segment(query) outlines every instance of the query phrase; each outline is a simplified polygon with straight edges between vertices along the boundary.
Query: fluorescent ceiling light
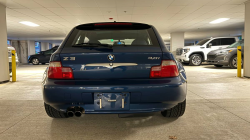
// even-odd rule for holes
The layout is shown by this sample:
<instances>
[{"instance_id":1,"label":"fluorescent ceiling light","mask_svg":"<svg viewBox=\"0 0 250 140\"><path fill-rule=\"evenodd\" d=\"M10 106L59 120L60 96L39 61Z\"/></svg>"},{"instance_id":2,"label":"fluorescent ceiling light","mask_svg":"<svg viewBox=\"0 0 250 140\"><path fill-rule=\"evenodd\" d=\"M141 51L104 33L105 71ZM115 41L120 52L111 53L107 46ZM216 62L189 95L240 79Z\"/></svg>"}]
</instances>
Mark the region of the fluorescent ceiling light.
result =
<instances>
[{"instance_id":1,"label":"fluorescent ceiling light","mask_svg":"<svg viewBox=\"0 0 250 140\"><path fill-rule=\"evenodd\" d=\"M27 21L21 21L23 22L19 22L19 23L29 26L35 27L40 26L40 25Z\"/></svg>"},{"instance_id":2,"label":"fluorescent ceiling light","mask_svg":"<svg viewBox=\"0 0 250 140\"><path fill-rule=\"evenodd\" d=\"M229 20L229 18L221 18L217 19L213 21L210 22L210 24L216 24Z\"/></svg>"}]
</instances>

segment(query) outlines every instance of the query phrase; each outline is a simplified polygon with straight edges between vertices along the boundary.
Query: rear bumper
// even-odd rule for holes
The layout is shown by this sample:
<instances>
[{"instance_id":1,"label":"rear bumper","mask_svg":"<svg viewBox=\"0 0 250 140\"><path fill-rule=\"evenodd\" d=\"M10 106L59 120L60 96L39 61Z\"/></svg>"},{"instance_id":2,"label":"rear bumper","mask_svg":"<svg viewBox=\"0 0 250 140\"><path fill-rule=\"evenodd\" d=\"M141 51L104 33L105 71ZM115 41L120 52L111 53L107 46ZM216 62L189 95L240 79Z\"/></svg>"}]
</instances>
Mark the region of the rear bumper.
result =
<instances>
[{"instance_id":1,"label":"rear bumper","mask_svg":"<svg viewBox=\"0 0 250 140\"><path fill-rule=\"evenodd\" d=\"M142 113L157 112L165 110L173 107L178 104L170 103L147 103L145 104L130 104L130 109L128 110L95 110L94 104L76 105L69 105L65 104L55 105L50 105L52 106L56 109L62 111L62 112L66 112L67 108L74 106L78 106L84 108L84 113L87 114L127 114Z\"/></svg>"},{"instance_id":2,"label":"rear bumper","mask_svg":"<svg viewBox=\"0 0 250 140\"><path fill-rule=\"evenodd\" d=\"M155 112L165 110L173 107L179 103L185 100L187 92L185 80L180 77L174 77L176 78L144 80L143 79L133 80L126 80L104 81L76 81L50 80L46 79L43 83L43 95L45 103L49 104L56 109L61 111L66 112L69 107L75 106L79 106L84 108L86 114L106 114L106 113L110 114L115 113L115 114L130 113ZM94 93L126 93L130 93L130 100L129 109L125 110L95 110L96 106L94 102Z\"/></svg>"}]
</instances>

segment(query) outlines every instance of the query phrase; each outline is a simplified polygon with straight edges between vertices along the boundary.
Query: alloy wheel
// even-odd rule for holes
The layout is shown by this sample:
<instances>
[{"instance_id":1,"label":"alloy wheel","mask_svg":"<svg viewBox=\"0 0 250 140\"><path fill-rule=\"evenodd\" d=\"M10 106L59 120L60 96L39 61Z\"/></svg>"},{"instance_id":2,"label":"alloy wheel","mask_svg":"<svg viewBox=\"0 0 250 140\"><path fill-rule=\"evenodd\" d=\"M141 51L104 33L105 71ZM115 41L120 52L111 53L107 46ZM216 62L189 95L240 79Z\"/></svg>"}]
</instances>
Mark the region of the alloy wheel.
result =
<instances>
[{"instance_id":1,"label":"alloy wheel","mask_svg":"<svg viewBox=\"0 0 250 140\"><path fill-rule=\"evenodd\" d=\"M233 66L237 68L237 57L235 57L232 62ZM243 65L243 60L242 58L241 65L242 67Z\"/></svg>"},{"instance_id":2,"label":"alloy wheel","mask_svg":"<svg viewBox=\"0 0 250 140\"><path fill-rule=\"evenodd\" d=\"M36 58L35 57L32 61L33 64L37 65L39 62L40 61Z\"/></svg>"},{"instance_id":3,"label":"alloy wheel","mask_svg":"<svg viewBox=\"0 0 250 140\"><path fill-rule=\"evenodd\" d=\"M237 57L235 57L232 62L233 66L236 67L237 67Z\"/></svg>"},{"instance_id":4,"label":"alloy wheel","mask_svg":"<svg viewBox=\"0 0 250 140\"><path fill-rule=\"evenodd\" d=\"M194 56L192 60L192 63L196 65L200 65L201 61L201 58L198 56Z\"/></svg>"}]
</instances>

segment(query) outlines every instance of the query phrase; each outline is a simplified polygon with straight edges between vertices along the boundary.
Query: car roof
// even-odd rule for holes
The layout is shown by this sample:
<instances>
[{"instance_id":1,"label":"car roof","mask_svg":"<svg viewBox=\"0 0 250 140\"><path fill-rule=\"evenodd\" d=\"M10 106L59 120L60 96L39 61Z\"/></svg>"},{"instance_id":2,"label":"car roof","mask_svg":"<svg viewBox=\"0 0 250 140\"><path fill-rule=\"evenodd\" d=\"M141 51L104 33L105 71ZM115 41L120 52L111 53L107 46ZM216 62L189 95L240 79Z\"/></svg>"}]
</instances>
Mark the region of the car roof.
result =
<instances>
[{"instance_id":1,"label":"car roof","mask_svg":"<svg viewBox=\"0 0 250 140\"><path fill-rule=\"evenodd\" d=\"M8 48L7 46L8 50L15 50L15 48L9 45L8 44Z\"/></svg>"},{"instance_id":2,"label":"car roof","mask_svg":"<svg viewBox=\"0 0 250 140\"><path fill-rule=\"evenodd\" d=\"M212 37L207 39L211 39L224 38L238 38L236 37Z\"/></svg>"}]
</instances>

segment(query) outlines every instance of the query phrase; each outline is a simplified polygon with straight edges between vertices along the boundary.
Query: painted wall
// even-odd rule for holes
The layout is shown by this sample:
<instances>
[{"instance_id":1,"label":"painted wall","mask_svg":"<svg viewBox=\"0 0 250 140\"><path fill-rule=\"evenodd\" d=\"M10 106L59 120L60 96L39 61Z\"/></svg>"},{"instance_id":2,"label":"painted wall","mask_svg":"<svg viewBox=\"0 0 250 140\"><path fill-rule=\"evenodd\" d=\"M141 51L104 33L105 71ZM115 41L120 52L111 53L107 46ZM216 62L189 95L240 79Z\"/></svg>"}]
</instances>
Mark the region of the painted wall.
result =
<instances>
[{"instance_id":1,"label":"painted wall","mask_svg":"<svg viewBox=\"0 0 250 140\"><path fill-rule=\"evenodd\" d=\"M5 6L4 6L0 4L0 26L1 24L0 29L0 82L7 81L9 81L10 80L9 71L8 53L7 44L7 33L6 16L6 11Z\"/></svg>"},{"instance_id":2,"label":"painted wall","mask_svg":"<svg viewBox=\"0 0 250 140\"><path fill-rule=\"evenodd\" d=\"M245 32L244 36L245 40L244 38L244 76L246 77L250 77L250 0L248 0L245 4L245 29L244 34Z\"/></svg>"}]
</instances>

